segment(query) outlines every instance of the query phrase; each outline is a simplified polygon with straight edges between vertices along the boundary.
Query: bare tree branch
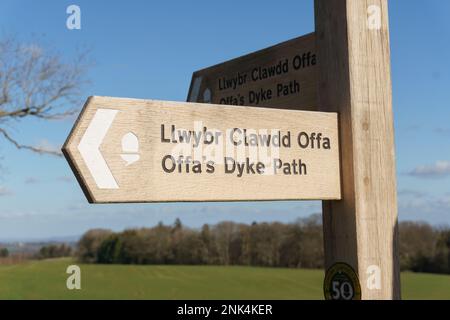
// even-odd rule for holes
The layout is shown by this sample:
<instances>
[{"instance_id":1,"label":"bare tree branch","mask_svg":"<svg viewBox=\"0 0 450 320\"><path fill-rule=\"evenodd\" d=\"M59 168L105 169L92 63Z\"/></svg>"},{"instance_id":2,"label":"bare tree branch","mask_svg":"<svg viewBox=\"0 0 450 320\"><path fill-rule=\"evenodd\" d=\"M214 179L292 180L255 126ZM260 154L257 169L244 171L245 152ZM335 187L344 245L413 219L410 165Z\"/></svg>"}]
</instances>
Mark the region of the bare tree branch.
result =
<instances>
[{"instance_id":1,"label":"bare tree branch","mask_svg":"<svg viewBox=\"0 0 450 320\"><path fill-rule=\"evenodd\" d=\"M87 82L84 77L89 64L87 59L88 53L84 52L77 55L75 60L71 63L63 62L59 55L49 53L37 44L23 44L11 39L0 40L0 123L4 124L13 121L20 121L27 118L35 118L49 120L62 119L78 112L78 108L81 104L81 89ZM0 132L6 140L13 144L19 149L25 149L40 153L47 153L60 155L60 153L22 144L12 138L5 129L0 128Z\"/></svg>"},{"instance_id":2,"label":"bare tree branch","mask_svg":"<svg viewBox=\"0 0 450 320\"><path fill-rule=\"evenodd\" d=\"M58 157L62 157L62 151L50 150L43 148L32 146L24 145L20 144L7 133L4 129L0 128L0 132L4 137L4 138L10 142L18 149L24 149L32 151L41 154L48 154L58 156Z\"/></svg>"}]
</instances>

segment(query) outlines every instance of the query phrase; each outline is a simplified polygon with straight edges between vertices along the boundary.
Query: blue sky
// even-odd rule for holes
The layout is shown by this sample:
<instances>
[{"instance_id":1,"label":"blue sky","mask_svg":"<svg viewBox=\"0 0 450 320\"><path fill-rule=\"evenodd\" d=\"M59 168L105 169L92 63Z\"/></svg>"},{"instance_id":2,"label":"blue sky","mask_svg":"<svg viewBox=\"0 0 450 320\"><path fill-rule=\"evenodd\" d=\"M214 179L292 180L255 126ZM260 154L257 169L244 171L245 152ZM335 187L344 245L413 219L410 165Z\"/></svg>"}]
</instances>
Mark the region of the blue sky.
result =
<instances>
[{"instance_id":1,"label":"blue sky","mask_svg":"<svg viewBox=\"0 0 450 320\"><path fill-rule=\"evenodd\" d=\"M76 54L77 48L91 48L91 58L96 64L87 72L91 83L84 87L83 96L98 95L185 101L191 75L195 70L314 31L313 1L99 1L64 0L44 1L2 0L0 4L0 35L13 35L23 42L36 40L69 60ZM396 138L399 202L400 220L424 220L434 224L450 224L450 21L450 2L439 0L390 0L390 16L394 110ZM118 230L138 226L150 226L160 221L171 224L177 216L186 224L193 226L227 220L247 222L258 221L290 221L320 211L320 202L158 204L124 205L88 205L65 160L16 150L4 140L0 140L0 239L40 238L81 234L89 228L104 227ZM74 118L49 123L44 121L30 120L11 124L12 134L23 143L42 144L59 148L67 136L74 122ZM66 9L72 3L81 7L82 30L67 30L66 25Z\"/></svg>"}]
</instances>

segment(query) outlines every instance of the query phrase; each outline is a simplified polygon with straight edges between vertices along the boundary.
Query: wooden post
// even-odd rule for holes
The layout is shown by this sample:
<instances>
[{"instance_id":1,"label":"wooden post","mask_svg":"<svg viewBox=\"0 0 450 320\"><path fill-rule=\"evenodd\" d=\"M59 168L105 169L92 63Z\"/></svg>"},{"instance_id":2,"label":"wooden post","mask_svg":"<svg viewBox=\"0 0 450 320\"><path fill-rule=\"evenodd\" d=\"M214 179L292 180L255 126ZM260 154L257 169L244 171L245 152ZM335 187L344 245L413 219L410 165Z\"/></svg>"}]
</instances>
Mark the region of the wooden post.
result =
<instances>
[{"instance_id":1,"label":"wooden post","mask_svg":"<svg viewBox=\"0 0 450 320\"><path fill-rule=\"evenodd\" d=\"M355 270L359 278L362 299L400 299L400 288L397 241L397 211L395 157L391 88L389 34L387 0L315 0L316 37L319 71L318 91L319 111L335 111L339 113L341 155L342 201L323 201L323 213L325 252L325 262L327 269L339 261L348 264Z\"/></svg>"}]
</instances>

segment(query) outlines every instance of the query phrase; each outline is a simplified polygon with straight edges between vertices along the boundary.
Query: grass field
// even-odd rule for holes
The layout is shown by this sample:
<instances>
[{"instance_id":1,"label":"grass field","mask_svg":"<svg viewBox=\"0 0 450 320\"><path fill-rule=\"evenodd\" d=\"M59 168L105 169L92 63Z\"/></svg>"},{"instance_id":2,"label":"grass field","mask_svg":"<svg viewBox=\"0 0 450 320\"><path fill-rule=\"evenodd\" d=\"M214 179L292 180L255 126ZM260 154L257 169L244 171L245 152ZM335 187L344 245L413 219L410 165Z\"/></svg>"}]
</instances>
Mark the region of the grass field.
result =
<instances>
[{"instance_id":1,"label":"grass field","mask_svg":"<svg viewBox=\"0 0 450 320\"><path fill-rule=\"evenodd\" d=\"M82 290L67 290L66 285L67 274L65 273L67 266L74 263L71 259L55 259L57 260L35 261L17 265L0 265L0 299L322 299L323 295L322 290L323 272L319 270L281 269L246 267L185 266L135 266L113 265L81 265L81 282ZM402 277L402 293L404 299L450 299L450 276L404 273Z\"/></svg>"}]
</instances>

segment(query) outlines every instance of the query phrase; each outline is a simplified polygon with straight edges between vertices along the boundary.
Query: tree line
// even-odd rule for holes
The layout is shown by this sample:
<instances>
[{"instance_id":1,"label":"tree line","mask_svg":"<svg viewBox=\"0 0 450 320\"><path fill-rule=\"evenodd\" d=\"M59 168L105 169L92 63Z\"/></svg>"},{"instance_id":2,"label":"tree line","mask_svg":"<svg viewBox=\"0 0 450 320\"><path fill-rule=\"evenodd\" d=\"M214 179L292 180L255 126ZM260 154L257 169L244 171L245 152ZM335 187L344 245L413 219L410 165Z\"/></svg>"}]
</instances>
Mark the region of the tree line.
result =
<instances>
[{"instance_id":1,"label":"tree line","mask_svg":"<svg viewBox=\"0 0 450 320\"><path fill-rule=\"evenodd\" d=\"M54 258L67 257L71 256L73 252L72 247L68 245L63 243L64 244L51 244L43 246L40 249L34 256L34 258L39 259L49 259Z\"/></svg>"},{"instance_id":2,"label":"tree line","mask_svg":"<svg viewBox=\"0 0 450 320\"><path fill-rule=\"evenodd\" d=\"M399 224L399 240L400 262L401 270L408 270L416 272L422 272L450 274L450 227L433 227L426 223L408 222L403 222Z\"/></svg>"},{"instance_id":3,"label":"tree line","mask_svg":"<svg viewBox=\"0 0 450 320\"><path fill-rule=\"evenodd\" d=\"M322 224L320 215L314 215L305 219L300 219L294 223L254 223L250 225L231 222L224 222L214 225L204 225L199 229L185 228L178 218L172 226L160 223L152 228L131 229L120 232L100 229L90 230L83 235L78 244L76 255L81 262L88 263L119 264L178 264L201 265L233 265L300 268L323 268L324 261ZM450 228L435 228L423 223L403 222L400 226L400 257L401 269L419 272L450 273Z\"/></svg>"}]
</instances>

